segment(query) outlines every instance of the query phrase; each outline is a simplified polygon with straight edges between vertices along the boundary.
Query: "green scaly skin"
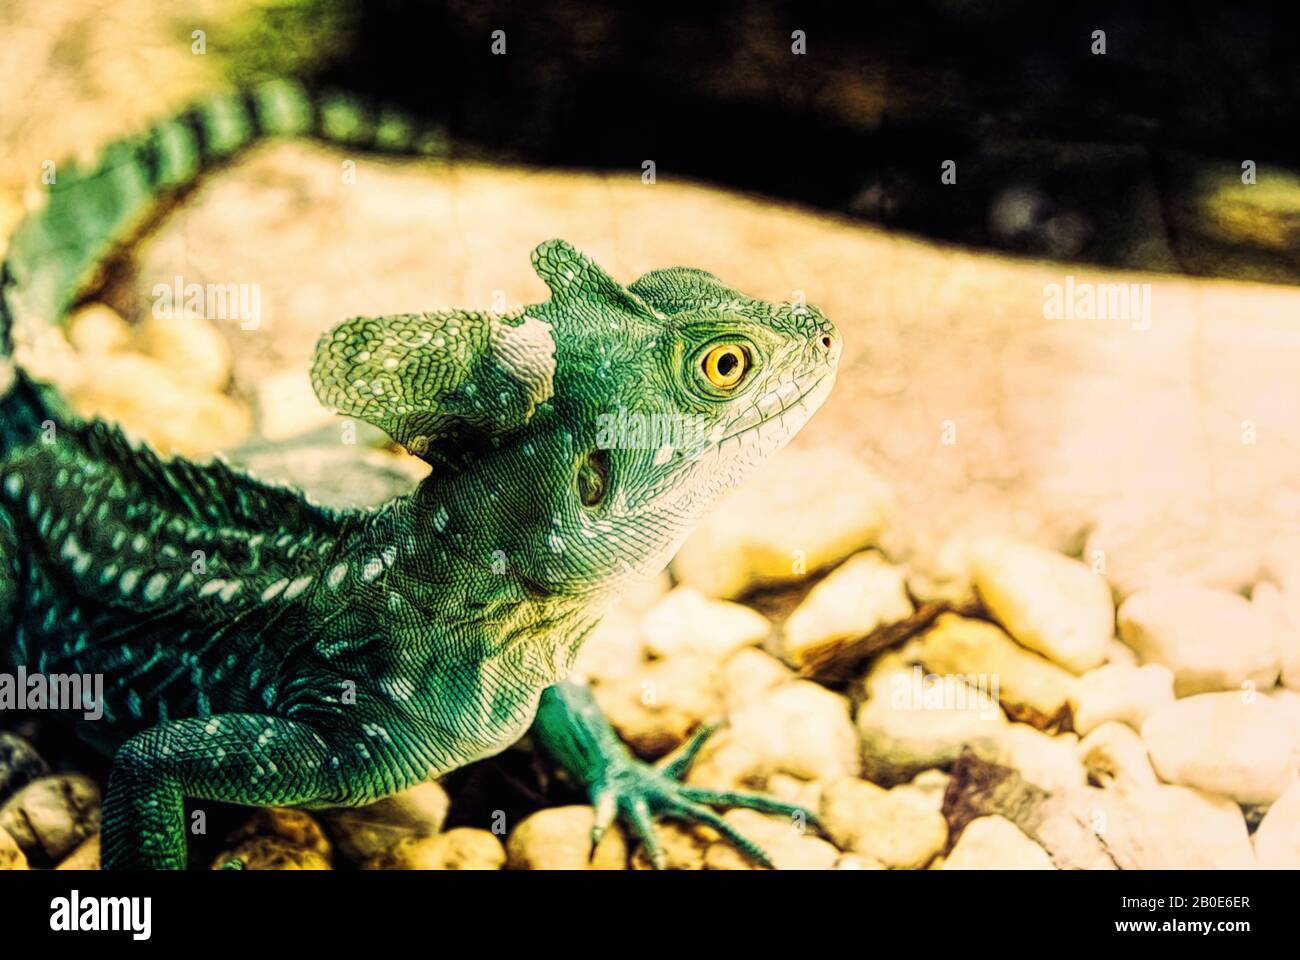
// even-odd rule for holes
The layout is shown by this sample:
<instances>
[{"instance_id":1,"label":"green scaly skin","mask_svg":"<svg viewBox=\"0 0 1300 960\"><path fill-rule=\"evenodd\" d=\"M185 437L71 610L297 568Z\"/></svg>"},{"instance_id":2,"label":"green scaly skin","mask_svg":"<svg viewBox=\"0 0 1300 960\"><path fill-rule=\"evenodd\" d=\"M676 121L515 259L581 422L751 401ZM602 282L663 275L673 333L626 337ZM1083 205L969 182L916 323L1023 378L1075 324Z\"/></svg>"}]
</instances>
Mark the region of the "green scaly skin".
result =
<instances>
[{"instance_id":1,"label":"green scaly skin","mask_svg":"<svg viewBox=\"0 0 1300 960\"><path fill-rule=\"evenodd\" d=\"M740 805L788 815L802 811L766 797L699 790L678 782L704 735L659 769L631 758L584 687L564 681L582 641L629 579L658 573L711 502L792 437L830 391L840 347L836 330L815 308L754 301L700 270L655 270L625 288L562 240L542 243L532 256L551 299L504 315L464 311L353 318L321 338L311 372L323 403L381 428L434 466L417 490L373 510L329 510L224 466L161 459L101 422L80 423L7 358L10 336L60 320L109 255L147 223L163 199L257 140L273 136L314 136L360 148L442 157L449 151L438 133L340 96L318 97L281 82L216 100L109 149L98 169L62 173L47 205L24 220L10 246L0 302L0 645L8 664L31 672L104 675L103 719L80 722L87 739L115 753L103 814L102 860L107 868L185 867L184 798L312 808L365 804L504 749L526 732L587 787L598 813L593 841L620 815L661 865L651 820L662 815L710 824L762 863L766 857L710 808ZM691 418L695 430L675 445L608 433L611 414ZM717 387L706 376L704 356L721 343L742 350L748 364L737 384Z\"/></svg>"}]
</instances>

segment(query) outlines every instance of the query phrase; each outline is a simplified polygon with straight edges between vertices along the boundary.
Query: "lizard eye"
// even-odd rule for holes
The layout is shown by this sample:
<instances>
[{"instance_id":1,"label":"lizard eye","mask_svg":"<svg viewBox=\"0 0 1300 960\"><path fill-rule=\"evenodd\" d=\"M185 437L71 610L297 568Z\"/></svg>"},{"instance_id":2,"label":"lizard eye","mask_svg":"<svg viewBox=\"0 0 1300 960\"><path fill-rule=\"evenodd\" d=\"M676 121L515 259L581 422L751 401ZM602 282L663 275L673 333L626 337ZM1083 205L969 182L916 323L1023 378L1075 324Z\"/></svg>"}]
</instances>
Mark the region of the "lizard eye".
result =
<instances>
[{"instance_id":1,"label":"lizard eye","mask_svg":"<svg viewBox=\"0 0 1300 960\"><path fill-rule=\"evenodd\" d=\"M724 344L715 347L708 352L703 360L703 369L710 384L719 389L729 389L737 385L745 374L749 364L748 356L742 348L734 344Z\"/></svg>"},{"instance_id":2,"label":"lizard eye","mask_svg":"<svg viewBox=\"0 0 1300 960\"><path fill-rule=\"evenodd\" d=\"M606 493L608 472L609 468L607 451L603 449L595 449L587 456L579 467L576 481L579 497L583 505L589 507L597 506L603 499Z\"/></svg>"}]
</instances>

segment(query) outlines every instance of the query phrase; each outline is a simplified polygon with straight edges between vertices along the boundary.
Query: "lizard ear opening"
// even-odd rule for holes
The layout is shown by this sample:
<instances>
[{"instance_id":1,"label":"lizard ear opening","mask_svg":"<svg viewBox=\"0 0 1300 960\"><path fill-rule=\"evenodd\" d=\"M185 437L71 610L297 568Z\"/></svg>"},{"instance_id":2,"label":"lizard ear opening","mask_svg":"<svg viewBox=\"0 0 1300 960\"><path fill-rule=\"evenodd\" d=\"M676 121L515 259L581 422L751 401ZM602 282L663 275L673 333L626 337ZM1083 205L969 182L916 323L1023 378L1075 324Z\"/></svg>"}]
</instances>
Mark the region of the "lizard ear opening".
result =
<instances>
[{"instance_id":1,"label":"lizard ear opening","mask_svg":"<svg viewBox=\"0 0 1300 960\"><path fill-rule=\"evenodd\" d=\"M460 450L527 424L538 406L554 394L555 346L549 323L522 314L509 318L476 311L351 318L325 334L318 343L311 372L312 387L324 405L377 426L416 455L433 463L445 462Z\"/></svg>"}]
</instances>

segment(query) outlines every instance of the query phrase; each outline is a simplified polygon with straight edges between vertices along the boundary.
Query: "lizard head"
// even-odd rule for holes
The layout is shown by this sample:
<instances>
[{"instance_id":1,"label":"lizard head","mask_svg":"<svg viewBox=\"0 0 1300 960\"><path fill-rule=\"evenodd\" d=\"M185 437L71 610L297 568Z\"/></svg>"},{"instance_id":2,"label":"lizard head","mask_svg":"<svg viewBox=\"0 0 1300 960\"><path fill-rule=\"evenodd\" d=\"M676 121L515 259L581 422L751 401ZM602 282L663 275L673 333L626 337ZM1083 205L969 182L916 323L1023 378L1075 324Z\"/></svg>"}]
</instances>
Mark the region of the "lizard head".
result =
<instances>
[{"instance_id":1,"label":"lizard head","mask_svg":"<svg viewBox=\"0 0 1300 960\"><path fill-rule=\"evenodd\" d=\"M464 312L351 319L321 338L312 374L317 393L331 407L374 423L436 467L415 497L434 519L434 537L454 540L460 552L511 570L547 591L569 593L608 589L627 576L660 571L710 504L794 437L832 388L840 349L839 334L814 306L754 300L699 269L673 268L651 271L626 288L564 241L551 240L533 250L533 266L551 291L551 299L505 316Z\"/></svg>"},{"instance_id":2,"label":"lizard head","mask_svg":"<svg viewBox=\"0 0 1300 960\"><path fill-rule=\"evenodd\" d=\"M550 302L528 312L553 325L557 341L555 391L549 403L572 440L560 457L564 494L559 514L570 568L599 572L607 584L628 573L658 573L706 510L724 493L793 438L831 391L841 347L838 331L817 308L800 303L775 303L747 297L705 271L688 268L656 269L624 288L566 243L553 240L534 251L534 265L553 293Z\"/></svg>"}]
</instances>

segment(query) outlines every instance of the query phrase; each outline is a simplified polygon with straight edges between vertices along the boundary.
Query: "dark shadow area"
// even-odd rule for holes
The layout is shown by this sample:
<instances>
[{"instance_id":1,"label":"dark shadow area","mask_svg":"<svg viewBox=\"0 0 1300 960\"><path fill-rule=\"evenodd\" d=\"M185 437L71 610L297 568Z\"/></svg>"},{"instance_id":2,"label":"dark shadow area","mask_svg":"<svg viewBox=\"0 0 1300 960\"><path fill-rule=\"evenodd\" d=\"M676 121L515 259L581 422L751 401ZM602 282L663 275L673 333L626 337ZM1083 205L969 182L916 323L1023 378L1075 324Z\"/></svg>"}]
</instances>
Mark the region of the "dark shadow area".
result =
<instances>
[{"instance_id":1,"label":"dark shadow area","mask_svg":"<svg viewBox=\"0 0 1300 960\"><path fill-rule=\"evenodd\" d=\"M908 4L754 3L628 5L615 9L579 0L532 6L497 0L434 7L409 0L380 0L351 10L350 42L321 79L403 104L445 124L454 137L506 151L529 163L620 170L640 178L645 160L653 161L658 179L697 178L818 207L946 241L1097 264L1294 281L1300 269L1300 147L1295 114L1300 98L1300 44L1283 5L1138 4L1112 2L1068 6L1021 0L924 0ZM1241 182L1246 159L1257 164L1257 184ZM955 161L955 183L941 182L944 161ZM803 31L806 53L793 53L794 31Z\"/></svg>"}]
</instances>

